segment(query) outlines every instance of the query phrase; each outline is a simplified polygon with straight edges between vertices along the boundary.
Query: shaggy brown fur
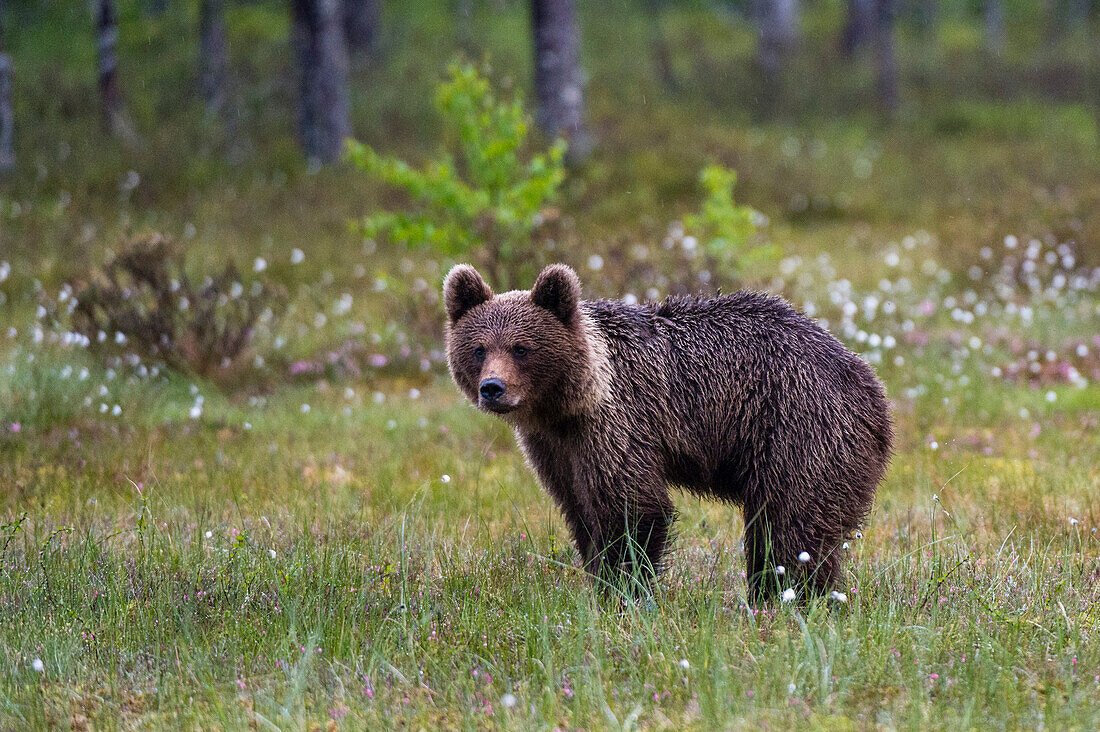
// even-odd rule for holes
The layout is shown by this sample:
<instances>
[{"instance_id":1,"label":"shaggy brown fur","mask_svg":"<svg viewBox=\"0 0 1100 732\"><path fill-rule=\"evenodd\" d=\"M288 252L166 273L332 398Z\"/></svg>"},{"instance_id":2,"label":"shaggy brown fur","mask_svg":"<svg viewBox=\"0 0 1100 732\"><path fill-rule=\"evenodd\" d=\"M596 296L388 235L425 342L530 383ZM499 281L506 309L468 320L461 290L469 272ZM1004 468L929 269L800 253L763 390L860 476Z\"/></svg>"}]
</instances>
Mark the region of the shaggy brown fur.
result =
<instances>
[{"instance_id":1,"label":"shaggy brown fur","mask_svg":"<svg viewBox=\"0 0 1100 732\"><path fill-rule=\"evenodd\" d=\"M788 585L825 591L836 586L842 574L841 545L866 516L891 453L892 427L883 388L870 367L819 326L778 298L752 292L709 298L670 298L663 303L634 306L615 301L582 301L578 276L565 265L550 265L539 276L532 291L514 291L495 296L474 268L459 264L447 276L445 284L447 362L457 384L472 402L509 422L529 463L563 512L587 570L606 579L622 578L621 571L660 568L674 515L668 485L740 505L746 522L745 550L752 596L761 599ZM802 551L811 555L808 564L797 561ZM787 576L777 579L777 565L784 565Z\"/></svg>"}]
</instances>

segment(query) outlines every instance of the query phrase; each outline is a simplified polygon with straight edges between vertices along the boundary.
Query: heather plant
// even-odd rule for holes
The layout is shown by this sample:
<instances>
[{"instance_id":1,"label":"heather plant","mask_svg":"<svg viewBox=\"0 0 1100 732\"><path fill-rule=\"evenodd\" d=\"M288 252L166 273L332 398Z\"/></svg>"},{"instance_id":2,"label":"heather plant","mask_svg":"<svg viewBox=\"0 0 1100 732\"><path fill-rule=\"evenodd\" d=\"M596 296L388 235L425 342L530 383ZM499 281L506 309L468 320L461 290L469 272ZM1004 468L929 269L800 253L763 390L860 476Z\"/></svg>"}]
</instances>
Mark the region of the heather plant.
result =
<instances>
[{"instance_id":1,"label":"heather plant","mask_svg":"<svg viewBox=\"0 0 1100 732\"><path fill-rule=\"evenodd\" d=\"M246 289L234 264L228 264L220 274L206 277L200 286L192 284L182 257L165 237L154 233L133 238L100 272L94 273L88 282L80 283L72 307L72 325L93 351L107 358L125 356L132 361L149 360L166 363L170 367L206 378L225 379L239 371L248 352L258 321L272 322L281 311L283 299L278 290L257 281Z\"/></svg>"},{"instance_id":2,"label":"heather plant","mask_svg":"<svg viewBox=\"0 0 1100 732\"><path fill-rule=\"evenodd\" d=\"M542 152L527 154L531 121L520 100L500 101L493 92L489 80L471 64L453 64L436 92L436 106L444 121L446 148L419 169L402 160L382 155L369 146L355 141L348 143L348 156L352 163L376 180L408 193L411 206L401 211L379 211L361 218L356 227L364 237L385 237L390 243L412 248L425 248L451 258L474 258L491 273L495 284L514 285L522 274L538 270L530 240L541 219L540 213L554 198L563 179L565 143L561 139Z\"/></svg>"}]
</instances>

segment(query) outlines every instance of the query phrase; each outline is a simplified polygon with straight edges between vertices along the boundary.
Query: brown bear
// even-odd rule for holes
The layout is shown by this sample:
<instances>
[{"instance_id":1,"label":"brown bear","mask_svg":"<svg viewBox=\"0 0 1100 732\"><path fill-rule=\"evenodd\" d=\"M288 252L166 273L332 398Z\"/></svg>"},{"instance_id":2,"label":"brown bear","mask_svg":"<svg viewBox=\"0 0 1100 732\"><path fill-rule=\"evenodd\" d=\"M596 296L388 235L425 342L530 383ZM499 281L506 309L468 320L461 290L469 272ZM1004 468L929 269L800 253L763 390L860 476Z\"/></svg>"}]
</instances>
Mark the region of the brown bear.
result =
<instances>
[{"instance_id":1,"label":"brown bear","mask_svg":"<svg viewBox=\"0 0 1100 732\"><path fill-rule=\"evenodd\" d=\"M889 460L893 436L888 401L872 369L828 332L778 297L747 291L716 297L670 297L661 303L630 305L620 301L582 300L580 280L570 267L556 263L543 269L532 290L494 294L473 266L457 265L444 282L447 361L456 384L475 405L511 423L527 461L561 509L586 569L613 584L629 576L650 578L661 567L674 514L668 486L733 503L744 510L747 571L752 598L765 599L782 587L827 591L841 580L842 543L864 520Z\"/></svg>"}]
</instances>

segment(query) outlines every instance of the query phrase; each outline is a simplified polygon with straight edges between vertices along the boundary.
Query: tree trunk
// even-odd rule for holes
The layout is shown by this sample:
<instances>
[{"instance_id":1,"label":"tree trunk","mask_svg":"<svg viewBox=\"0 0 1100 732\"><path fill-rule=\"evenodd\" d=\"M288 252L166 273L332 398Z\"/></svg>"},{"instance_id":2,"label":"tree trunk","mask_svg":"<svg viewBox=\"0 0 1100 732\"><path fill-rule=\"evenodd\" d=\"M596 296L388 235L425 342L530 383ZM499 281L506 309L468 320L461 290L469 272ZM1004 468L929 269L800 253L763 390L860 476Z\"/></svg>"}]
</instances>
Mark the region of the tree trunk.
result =
<instances>
[{"instance_id":1,"label":"tree trunk","mask_svg":"<svg viewBox=\"0 0 1100 732\"><path fill-rule=\"evenodd\" d=\"M11 57L7 54L0 51L0 174L8 173L14 168L15 160L13 145L13 136L14 116L11 97L12 81L12 66Z\"/></svg>"},{"instance_id":2,"label":"tree trunk","mask_svg":"<svg viewBox=\"0 0 1100 732\"><path fill-rule=\"evenodd\" d=\"M473 0L456 0L453 2L455 35L457 47L469 57L474 58L484 55L478 49L475 42L472 25Z\"/></svg>"},{"instance_id":3,"label":"tree trunk","mask_svg":"<svg viewBox=\"0 0 1100 732\"><path fill-rule=\"evenodd\" d=\"M862 47L868 44L874 35L875 19L875 0L847 0L847 19L840 39L840 52L846 57L852 56Z\"/></svg>"},{"instance_id":4,"label":"tree trunk","mask_svg":"<svg viewBox=\"0 0 1100 732\"><path fill-rule=\"evenodd\" d=\"M651 56L657 76L665 90L674 95L680 93L681 87L673 66L671 49L661 26L661 13L662 5L660 0L647 0L644 4L645 13L650 39Z\"/></svg>"},{"instance_id":5,"label":"tree trunk","mask_svg":"<svg viewBox=\"0 0 1100 732\"><path fill-rule=\"evenodd\" d=\"M562 134L567 138L569 146L567 156L571 163L580 162L590 153L592 144L584 125L583 80L579 57L580 49L580 38L573 0L532 0L532 15L535 61L535 85L537 104L536 119L540 127L550 136Z\"/></svg>"},{"instance_id":6,"label":"tree trunk","mask_svg":"<svg viewBox=\"0 0 1100 732\"><path fill-rule=\"evenodd\" d=\"M117 55L118 25L113 0L99 0L96 23L97 27L97 46L98 80L104 125L112 135L128 140L133 140L135 134L123 107L121 92L117 76Z\"/></svg>"},{"instance_id":7,"label":"tree trunk","mask_svg":"<svg viewBox=\"0 0 1100 732\"><path fill-rule=\"evenodd\" d=\"M1002 0L984 0L983 10L985 25L985 38L986 46L990 53L998 56L1002 54L1004 47L1005 34L1003 5Z\"/></svg>"},{"instance_id":8,"label":"tree trunk","mask_svg":"<svg viewBox=\"0 0 1100 732\"><path fill-rule=\"evenodd\" d=\"M0 175L8 173L14 168L15 160L13 145L13 138L14 116L11 97L12 81L12 61L10 56L3 52L3 31L2 18L0 18ZM2 1L0 1L0 12L2 12Z\"/></svg>"},{"instance_id":9,"label":"tree trunk","mask_svg":"<svg viewBox=\"0 0 1100 732\"><path fill-rule=\"evenodd\" d=\"M226 102L227 44L223 0L202 0L200 11L200 91L208 113L217 114L222 110Z\"/></svg>"},{"instance_id":10,"label":"tree trunk","mask_svg":"<svg viewBox=\"0 0 1100 732\"><path fill-rule=\"evenodd\" d=\"M914 20L919 32L920 36L925 39L931 37L935 30L938 17L938 11L937 0L919 0L913 9Z\"/></svg>"},{"instance_id":11,"label":"tree trunk","mask_svg":"<svg viewBox=\"0 0 1100 732\"><path fill-rule=\"evenodd\" d=\"M895 0L876 0L877 10L875 44L877 71L877 88L879 101L884 111L891 115L897 110L899 103L899 91L898 70L894 40Z\"/></svg>"},{"instance_id":12,"label":"tree trunk","mask_svg":"<svg viewBox=\"0 0 1100 732\"><path fill-rule=\"evenodd\" d=\"M796 0L757 0L756 18L759 38L758 49L758 62L766 78L777 81L783 58L796 43L798 32L798 6Z\"/></svg>"},{"instance_id":13,"label":"tree trunk","mask_svg":"<svg viewBox=\"0 0 1100 732\"><path fill-rule=\"evenodd\" d=\"M376 55L378 48L378 37L381 20L381 5L379 0L343 0L343 26L348 51L353 54Z\"/></svg>"},{"instance_id":14,"label":"tree trunk","mask_svg":"<svg viewBox=\"0 0 1100 732\"><path fill-rule=\"evenodd\" d=\"M340 158L345 140L350 134L348 91L348 59L342 20L342 0L293 0L294 40L300 71L300 102L299 119L301 143L308 157L323 163L332 162Z\"/></svg>"}]
</instances>

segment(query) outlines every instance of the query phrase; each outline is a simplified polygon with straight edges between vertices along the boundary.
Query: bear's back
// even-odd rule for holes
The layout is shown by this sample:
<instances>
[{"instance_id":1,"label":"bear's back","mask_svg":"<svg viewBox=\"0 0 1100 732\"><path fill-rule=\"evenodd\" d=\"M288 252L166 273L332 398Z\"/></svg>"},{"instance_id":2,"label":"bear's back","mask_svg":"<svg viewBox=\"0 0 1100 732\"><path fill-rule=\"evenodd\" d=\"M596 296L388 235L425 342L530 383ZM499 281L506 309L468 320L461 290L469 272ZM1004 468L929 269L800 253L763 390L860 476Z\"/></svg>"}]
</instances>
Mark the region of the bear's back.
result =
<instances>
[{"instance_id":1,"label":"bear's back","mask_svg":"<svg viewBox=\"0 0 1100 732\"><path fill-rule=\"evenodd\" d=\"M887 402L871 367L815 322L778 297L749 291L714 297L671 297L660 303L631 305L618 301L586 301L585 312L606 342L619 397L633 403L618 405L637 418L637 427L664 442L681 475L692 474L706 482L732 460L738 472L745 469L750 455L777 448L776 439L803 454L844 451L835 441L838 435L853 429L879 445L883 462L891 440Z\"/></svg>"}]
</instances>

